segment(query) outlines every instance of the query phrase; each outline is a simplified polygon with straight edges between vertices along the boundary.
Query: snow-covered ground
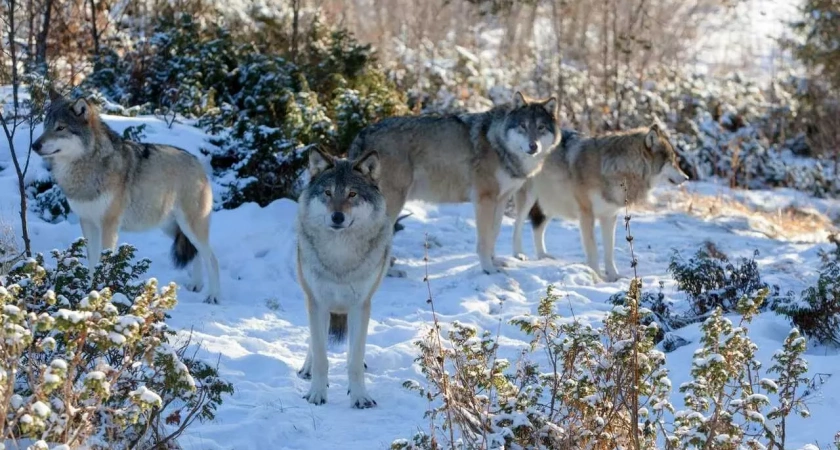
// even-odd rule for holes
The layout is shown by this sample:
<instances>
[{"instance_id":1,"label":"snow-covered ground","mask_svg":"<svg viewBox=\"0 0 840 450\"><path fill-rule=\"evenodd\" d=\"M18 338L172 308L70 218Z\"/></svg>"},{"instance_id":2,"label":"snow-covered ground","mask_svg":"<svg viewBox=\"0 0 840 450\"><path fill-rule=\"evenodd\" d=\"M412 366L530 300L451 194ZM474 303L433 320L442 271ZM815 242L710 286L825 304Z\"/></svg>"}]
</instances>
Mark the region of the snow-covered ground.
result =
<instances>
[{"instance_id":1,"label":"snow-covered ground","mask_svg":"<svg viewBox=\"0 0 840 450\"><path fill-rule=\"evenodd\" d=\"M436 308L443 322L457 321L500 331L501 354L514 360L526 343L523 334L506 322L510 317L534 312L539 297L551 283L566 297L558 304L562 315L596 323L609 311L608 296L628 287L628 278L614 283L596 282L586 265L575 222L555 220L547 232L547 247L559 260L521 262L510 259L513 222L506 217L496 251L512 263L505 273L491 276L481 273L475 253L475 223L471 205L433 205L410 203L407 208L415 214L405 221L406 229L395 237L394 253L408 278L386 278L374 299L366 356L368 388L379 406L369 410L352 410L347 396L346 347L331 349L329 403L314 407L301 398L309 384L296 376L306 353L308 331L305 307L295 276L293 250L296 203L281 199L264 208L252 204L215 213L210 238L220 261L223 296L219 305L203 304L203 295L182 290L170 324L184 333L192 331L202 347L199 355L219 364L221 376L234 384L236 394L225 399L214 422L194 425L179 441L187 449L385 449L396 438L409 437L429 424L422 416L428 405L422 397L401 387L404 380L424 381L413 361L417 354L414 343L431 321L424 275L424 243L428 241L428 271ZM771 238L772 212L787 205L807 205L826 215L836 217L840 202L812 200L800 193L787 190L737 193L711 183L690 183L682 189L658 188L656 206L631 210L636 254L646 287L653 289L664 280L666 296L679 302L683 297L665 271L672 249L690 255L707 239L731 256L750 256L756 248L764 280L798 292L816 279L819 248L827 248L824 232L785 230L784 238ZM810 443L828 444L840 428L835 415L840 403L840 376L831 377L811 403L812 419L794 418L788 429L790 449ZM188 274L175 270L169 261L170 241L159 231L121 234L120 241L136 245L139 255L153 260L149 275L164 281L186 282ZM195 128L179 124L170 130L156 118L106 118L118 132L132 124L147 123L147 141L179 145L197 154L205 136ZM31 216L30 233L35 252L67 247L82 232L74 215L55 225ZM760 316L748 327L765 363L782 343L791 325L771 313ZM0 148L0 220L18 232L16 180L5 141ZM694 342L668 355L674 388L688 379L691 359L699 332L696 324L677 333ZM820 346L807 351L812 373L836 373L840 365L840 354ZM630 276L627 242L619 237L616 251L619 270ZM28 180L47 175L40 159L34 155ZM533 254L530 230L525 233L525 252ZM17 140L19 150L26 148L27 136L22 132ZM702 209L718 201L715 214L702 214ZM727 206L737 200L748 212ZM675 407L681 407L681 395L674 393ZM769 212L763 215L749 212L762 209Z\"/></svg>"}]
</instances>

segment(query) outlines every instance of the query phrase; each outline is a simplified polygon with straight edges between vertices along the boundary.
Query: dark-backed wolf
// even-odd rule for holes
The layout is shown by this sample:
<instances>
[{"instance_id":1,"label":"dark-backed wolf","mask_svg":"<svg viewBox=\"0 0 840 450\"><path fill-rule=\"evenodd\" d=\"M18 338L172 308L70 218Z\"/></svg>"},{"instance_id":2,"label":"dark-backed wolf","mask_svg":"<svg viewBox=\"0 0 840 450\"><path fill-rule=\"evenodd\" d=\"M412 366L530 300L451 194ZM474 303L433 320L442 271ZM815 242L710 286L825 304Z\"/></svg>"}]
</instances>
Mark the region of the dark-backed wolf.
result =
<instances>
[{"instance_id":1,"label":"dark-backed wolf","mask_svg":"<svg viewBox=\"0 0 840 450\"><path fill-rule=\"evenodd\" d=\"M515 195L516 222L513 241L514 255L525 260L522 248L522 229L526 216L530 215L533 230L534 244L538 258L551 258L545 249L544 236L549 219L557 216L579 220L581 237L588 265L600 275L597 248L594 233L594 220L599 219L604 250L606 280L615 282L619 277L614 261L616 214L627 205L645 199L657 182L666 180L678 185L689 178L679 167L677 155L668 138L658 124L648 127L585 138L574 131L563 130L562 144L551 154L540 172L526 183Z\"/></svg>"},{"instance_id":2,"label":"dark-backed wolf","mask_svg":"<svg viewBox=\"0 0 840 450\"><path fill-rule=\"evenodd\" d=\"M406 201L414 199L434 203L455 203L471 201L475 207L477 231L477 251L482 269L487 273L496 273L500 264L495 258L495 243L499 233L504 210L509 199L523 184L539 170L546 156L560 141L561 135L557 115L555 98L531 101L517 91L512 102L481 113L441 116L405 116L385 119L362 130L351 145L349 157L357 157L372 149L380 154L382 168L381 189L386 198L388 216L394 224Z\"/></svg>"},{"instance_id":3,"label":"dark-backed wolf","mask_svg":"<svg viewBox=\"0 0 840 450\"><path fill-rule=\"evenodd\" d=\"M191 291L201 291L203 283L202 261L208 266L210 274L206 302L217 303L220 295L218 262L209 244L209 227L213 201L210 182L199 160L184 150L167 145L143 144L125 140L101 120L96 108L84 99L71 101L51 90L49 107L45 118L43 134L32 144L33 150L50 163L55 180L64 193L72 210L79 216L83 234L87 242L89 266L93 267L99 262L102 250L115 248L120 230L141 232L158 226L174 240L172 254L176 266L184 267L192 261Z\"/></svg>"}]
</instances>

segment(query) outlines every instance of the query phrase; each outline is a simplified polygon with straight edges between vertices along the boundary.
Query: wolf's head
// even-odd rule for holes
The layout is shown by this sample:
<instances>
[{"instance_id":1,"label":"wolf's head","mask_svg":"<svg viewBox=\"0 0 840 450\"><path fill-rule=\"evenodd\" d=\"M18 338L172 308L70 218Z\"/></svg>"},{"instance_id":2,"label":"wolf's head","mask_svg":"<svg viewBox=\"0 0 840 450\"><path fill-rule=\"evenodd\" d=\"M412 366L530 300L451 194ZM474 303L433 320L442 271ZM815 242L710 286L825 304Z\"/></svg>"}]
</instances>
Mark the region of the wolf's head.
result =
<instances>
[{"instance_id":1,"label":"wolf's head","mask_svg":"<svg viewBox=\"0 0 840 450\"><path fill-rule=\"evenodd\" d=\"M676 153L667 136L658 124L653 124L649 129L645 137L645 147L651 153L653 160L653 168L658 181L667 181L678 186L690 178L680 169Z\"/></svg>"},{"instance_id":2,"label":"wolf's head","mask_svg":"<svg viewBox=\"0 0 840 450\"><path fill-rule=\"evenodd\" d=\"M354 160L335 158L315 147L309 154L309 169L311 180L305 189L301 201L305 218L309 225L317 227L322 226L338 232L355 227L361 227L384 223L387 218L385 200L378 187L380 172L379 155L374 151L368 152Z\"/></svg>"},{"instance_id":3,"label":"wolf's head","mask_svg":"<svg viewBox=\"0 0 840 450\"><path fill-rule=\"evenodd\" d=\"M71 101L58 94L54 90L50 90L50 105L46 113L43 134L32 143L32 149L43 158L72 160L80 157L94 148L93 143L95 133L94 128L99 119L94 107L84 99Z\"/></svg>"},{"instance_id":4,"label":"wolf's head","mask_svg":"<svg viewBox=\"0 0 840 450\"><path fill-rule=\"evenodd\" d=\"M558 144L562 135L557 118L557 102L554 97L544 100L533 100L525 98L521 92L515 92L513 107L506 115L503 134L507 146L509 150L532 156L536 156L548 151Z\"/></svg>"}]
</instances>

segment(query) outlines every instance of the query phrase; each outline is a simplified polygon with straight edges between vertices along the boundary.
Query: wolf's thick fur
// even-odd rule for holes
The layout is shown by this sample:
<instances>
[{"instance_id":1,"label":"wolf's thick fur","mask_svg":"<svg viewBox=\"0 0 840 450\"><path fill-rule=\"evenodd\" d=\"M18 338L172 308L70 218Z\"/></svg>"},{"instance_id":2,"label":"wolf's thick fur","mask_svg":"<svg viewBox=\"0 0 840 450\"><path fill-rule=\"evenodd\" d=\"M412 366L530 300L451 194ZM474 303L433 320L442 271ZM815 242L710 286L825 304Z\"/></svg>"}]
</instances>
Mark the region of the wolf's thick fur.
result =
<instances>
[{"instance_id":1,"label":"wolf's thick fur","mask_svg":"<svg viewBox=\"0 0 840 450\"><path fill-rule=\"evenodd\" d=\"M124 140L106 124L102 122L95 108L83 99L70 101L51 90L51 102L45 118L43 134L33 143L33 150L50 163L55 180L66 196L72 210L79 216L84 237L87 241L89 266L93 267L99 262L102 250L115 248L120 230L140 232L158 226L173 239L172 255L176 266L184 267L198 255L201 259L193 261L190 290L201 291L203 282L202 261L210 268L208 302L217 303L220 294L218 262L209 244L209 225L212 208L212 192L208 178L200 162L188 152L172 146L140 143Z\"/></svg>"},{"instance_id":2,"label":"wolf's thick fur","mask_svg":"<svg viewBox=\"0 0 840 450\"><path fill-rule=\"evenodd\" d=\"M316 149L309 154L309 167L311 180L300 196L297 223L297 268L298 278L306 299L310 330L310 340L308 354L299 375L312 380L309 392L304 396L311 404L326 403L328 382L327 335L338 341L349 334L348 370L350 403L357 408L367 408L377 405L366 390L364 379L364 357L366 337L371 310L371 300L389 266L393 224L386 213L386 201L377 184L382 173L377 152L369 152L353 160L336 159Z\"/></svg>"},{"instance_id":3,"label":"wolf's thick fur","mask_svg":"<svg viewBox=\"0 0 840 450\"><path fill-rule=\"evenodd\" d=\"M539 170L547 154L559 143L560 136L555 99L529 100L517 91L513 103L497 107L483 113L443 116L406 116L385 119L362 130L350 146L350 157L357 157L367 151L374 150L380 154L382 169L381 187L386 199L388 217L394 225L406 201L410 199L439 203L473 202L476 210L477 236L477 249L482 269L489 274L498 272L494 258L494 250L505 206L510 197L530 177Z\"/></svg>"},{"instance_id":4,"label":"wolf's thick fur","mask_svg":"<svg viewBox=\"0 0 840 450\"><path fill-rule=\"evenodd\" d=\"M606 279L612 282L620 277L614 262L616 215L627 204L632 204L645 199L657 182L666 180L678 185L689 178L679 167L676 153L665 134L658 125L586 138L573 131L563 130L562 143L549 157L540 172L526 183L515 195L516 222L513 241L514 255L525 260L521 244L522 227L526 216L530 216L533 228L534 244L538 258L552 257L545 251L544 236L549 219L556 216L579 220L581 236L588 264L598 274L599 266L593 223L597 217L600 223L604 252Z\"/></svg>"}]
</instances>

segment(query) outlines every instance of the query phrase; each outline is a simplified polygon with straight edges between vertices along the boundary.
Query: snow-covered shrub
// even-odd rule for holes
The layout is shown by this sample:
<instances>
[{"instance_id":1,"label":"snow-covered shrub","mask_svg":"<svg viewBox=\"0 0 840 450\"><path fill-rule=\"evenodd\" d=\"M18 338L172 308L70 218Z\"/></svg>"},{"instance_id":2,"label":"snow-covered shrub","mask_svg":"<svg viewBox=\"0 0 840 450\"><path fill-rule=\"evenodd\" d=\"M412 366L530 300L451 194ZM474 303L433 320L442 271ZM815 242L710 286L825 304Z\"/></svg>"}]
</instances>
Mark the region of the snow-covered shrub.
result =
<instances>
[{"instance_id":1,"label":"snow-covered shrub","mask_svg":"<svg viewBox=\"0 0 840 450\"><path fill-rule=\"evenodd\" d=\"M79 239L66 251L53 251L54 268L47 267L42 255L19 264L2 281L0 291L0 362L0 429L4 438L27 439L76 448L84 444L94 448L124 449L165 448L194 420L211 420L224 394L232 394L232 386L219 379L215 369L204 363L184 357L185 347L174 348L173 333L166 326L167 313L176 303L176 286L172 283L158 290L157 280L139 281L150 265L148 260L133 261L134 249L126 245L106 255L92 274L82 263L85 243Z\"/></svg>"},{"instance_id":2,"label":"snow-covered shrub","mask_svg":"<svg viewBox=\"0 0 840 450\"><path fill-rule=\"evenodd\" d=\"M63 192L55 182L50 179L48 180L37 180L28 185L27 189L27 193L34 201L31 207L38 215L42 219L48 222L53 223L58 222L66 218L70 211L69 204Z\"/></svg>"},{"instance_id":3,"label":"snow-covered shrub","mask_svg":"<svg viewBox=\"0 0 840 450\"><path fill-rule=\"evenodd\" d=\"M793 326L797 327L806 336L824 344L840 345L840 264L835 250L834 255L825 254L822 268L815 286L811 286L801 292L798 299L791 293L775 305L773 309L776 313L788 318ZM840 245L836 248L840 249Z\"/></svg>"},{"instance_id":4,"label":"snow-covered shrub","mask_svg":"<svg viewBox=\"0 0 840 450\"><path fill-rule=\"evenodd\" d=\"M679 290L685 292L690 303L691 315L685 318L686 323L695 322L704 319L716 308L721 308L726 312L734 311L739 302L745 297L752 297L764 290L771 290L761 279L755 259L740 258L736 261L730 261L728 257L709 243L698 251L690 259L685 260L676 252L672 255L668 269L676 282ZM771 300L778 294L778 287L773 286Z\"/></svg>"},{"instance_id":5,"label":"snow-covered shrub","mask_svg":"<svg viewBox=\"0 0 840 450\"><path fill-rule=\"evenodd\" d=\"M511 321L531 339L530 347L515 366L496 355L498 346L490 332L479 333L472 327L454 324L445 342L436 326L418 344L421 353L417 361L430 387L424 390L416 381L405 382L406 387L416 390L438 405L428 412L433 427L430 435L422 432L411 440L398 440L391 444L394 449L460 448L627 448L637 435L643 448L655 450L657 431L664 413L673 410L668 400L670 389L664 354L653 347L657 325L634 325L649 312L632 303L614 308L601 329L577 321L565 322L555 311L559 296L550 288L538 307L538 315L521 317ZM542 364L536 363L544 357L548 360Z\"/></svg>"},{"instance_id":6,"label":"snow-covered shrub","mask_svg":"<svg viewBox=\"0 0 840 450\"><path fill-rule=\"evenodd\" d=\"M262 21L259 30L238 30L234 25L170 11L155 18L155 34L148 39L140 39L119 58L106 55L99 60L97 71L88 78L86 85L103 93L109 100L125 105L142 105L144 112L157 114L170 124L179 116L196 119L196 123L213 135L207 148L215 174L227 191L222 194L221 206L231 208L250 201L265 205L281 197L296 197L305 163L304 153L310 146L319 145L342 154L360 129L373 121L406 111L403 98L377 68L371 47L358 42L345 31L325 26L315 19L302 33L300 50L292 55L287 51L290 31L284 22Z\"/></svg>"},{"instance_id":7,"label":"snow-covered shrub","mask_svg":"<svg viewBox=\"0 0 840 450\"><path fill-rule=\"evenodd\" d=\"M658 343L663 340L665 333L675 328L679 328L680 325L674 326L670 302L664 297L662 282L657 293L639 289L638 304L651 312L642 319L642 325L649 325L655 322L659 329L657 333L654 337L654 342ZM611 296L608 300L612 305L624 305L628 301L627 297L630 291L619 291Z\"/></svg>"},{"instance_id":8,"label":"snow-covered shrub","mask_svg":"<svg viewBox=\"0 0 840 450\"><path fill-rule=\"evenodd\" d=\"M437 321L419 343L420 355L416 361L426 379L426 389L418 381L407 381L403 386L420 392L430 401L430 429L391 443L393 450L481 449L496 448L531 449L558 448L722 449L760 448L781 450L785 448L787 417L793 413L808 417L807 400L819 388L806 376L805 339L793 328L781 349L774 354L771 367L765 371L755 357L757 346L748 336L748 325L766 299L767 289L739 300L735 310L741 318L737 326L717 308L703 321L701 343L692 363L692 379L679 387L686 407L678 411L673 408L665 354L655 349L654 339L658 326L641 324L650 311L639 307L634 299L640 298L640 280L634 279L624 305L616 305L599 328L573 320L565 320L556 313L557 296L551 287L539 304L536 316L525 316L512 320L532 341L515 365L497 356L499 346L491 333L460 324L452 324L445 340L440 330L447 325Z\"/></svg>"}]
</instances>

